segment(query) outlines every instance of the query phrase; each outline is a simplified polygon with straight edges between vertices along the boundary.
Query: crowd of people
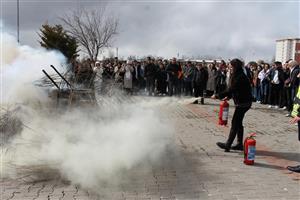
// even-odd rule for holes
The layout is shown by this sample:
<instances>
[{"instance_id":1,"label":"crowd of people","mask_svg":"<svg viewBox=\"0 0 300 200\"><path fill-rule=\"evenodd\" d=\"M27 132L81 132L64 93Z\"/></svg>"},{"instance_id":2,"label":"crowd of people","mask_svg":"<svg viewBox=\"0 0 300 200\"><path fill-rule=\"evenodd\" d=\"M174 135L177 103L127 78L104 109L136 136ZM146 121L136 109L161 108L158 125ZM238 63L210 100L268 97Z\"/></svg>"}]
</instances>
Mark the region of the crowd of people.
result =
<instances>
[{"instance_id":1,"label":"crowd of people","mask_svg":"<svg viewBox=\"0 0 300 200\"><path fill-rule=\"evenodd\" d=\"M156 59L149 57L147 59L138 61L134 60L121 61L116 58L102 61L93 62L89 60L75 66L75 74L80 74L79 81L90 80L83 71L93 70L95 73L94 86L98 93L104 93L106 83L116 83L116 86L125 90L127 94L141 94L161 96L174 96L214 97L217 96L228 88L231 75L231 70L225 60L208 62L203 61L199 62L193 61L179 61L174 58L170 60ZM250 81L252 90L253 101L263 104L268 104L270 108L292 111L293 100L300 82L297 76L300 70L298 63L293 60L289 60L284 63L278 62L270 63L266 63L262 61L254 62L254 61L244 65L243 69Z\"/></svg>"}]
</instances>

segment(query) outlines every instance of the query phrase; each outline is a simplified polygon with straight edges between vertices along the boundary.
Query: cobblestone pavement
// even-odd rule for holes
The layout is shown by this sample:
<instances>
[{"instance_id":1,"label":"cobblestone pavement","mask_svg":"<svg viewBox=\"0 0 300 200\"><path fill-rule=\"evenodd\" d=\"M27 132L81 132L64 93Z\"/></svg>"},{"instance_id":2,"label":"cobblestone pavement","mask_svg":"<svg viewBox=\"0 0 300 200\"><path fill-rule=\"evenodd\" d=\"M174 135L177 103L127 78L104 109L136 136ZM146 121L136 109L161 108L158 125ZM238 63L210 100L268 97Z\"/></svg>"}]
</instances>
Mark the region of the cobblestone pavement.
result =
<instances>
[{"instance_id":1,"label":"cobblestone pavement","mask_svg":"<svg viewBox=\"0 0 300 200\"><path fill-rule=\"evenodd\" d=\"M128 172L130 178L125 179L119 186L102 186L97 193L79 188L57 179L51 180L30 181L25 177L17 178L13 180L4 179L0 181L1 193L1 199L37 200L48 199L67 200L76 199L80 200L93 199L210 199L283 199L292 200L300 199L300 176L285 169L286 165L294 165L300 162L300 144L297 140L297 126L288 124L289 118L285 117L283 111L268 109L265 105L254 104L252 108L247 114L244 122L245 134L252 132L257 132L257 152L255 165L249 166L243 164L243 153L235 151L226 153L216 147L215 143L219 141L225 141L230 127L222 127L217 125L216 112L219 102L212 100L206 100L206 105L198 105L183 103L174 103L158 106L165 117L173 123L176 128L174 135L175 150L166 153L160 163L154 166L138 166ZM230 107L230 120L234 109Z\"/></svg>"}]
</instances>

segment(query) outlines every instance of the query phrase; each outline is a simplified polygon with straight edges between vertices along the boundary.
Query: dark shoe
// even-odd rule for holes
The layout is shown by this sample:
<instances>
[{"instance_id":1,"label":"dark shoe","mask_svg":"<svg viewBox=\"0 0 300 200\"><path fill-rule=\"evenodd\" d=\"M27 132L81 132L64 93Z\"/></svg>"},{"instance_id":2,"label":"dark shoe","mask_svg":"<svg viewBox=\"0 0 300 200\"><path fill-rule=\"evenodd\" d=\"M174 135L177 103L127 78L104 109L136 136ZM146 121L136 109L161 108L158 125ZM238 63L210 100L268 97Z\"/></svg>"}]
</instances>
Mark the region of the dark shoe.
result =
<instances>
[{"instance_id":1,"label":"dark shoe","mask_svg":"<svg viewBox=\"0 0 300 200\"><path fill-rule=\"evenodd\" d=\"M236 145L231 147L232 150L236 150L243 151L243 145L238 144Z\"/></svg>"},{"instance_id":2,"label":"dark shoe","mask_svg":"<svg viewBox=\"0 0 300 200\"><path fill-rule=\"evenodd\" d=\"M293 172L300 173L300 165L296 166L288 166L287 169Z\"/></svg>"},{"instance_id":3,"label":"dark shoe","mask_svg":"<svg viewBox=\"0 0 300 200\"><path fill-rule=\"evenodd\" d=\"M204 105L204 98L202 96L201 101L201 105Z\"/></svg>"},{"instance_id":4,"label":"dark shoe","mask_svg":"<svg viewBox=\"0 0 300 200\"><path fill-rule=\"evenodd\" d=\"M216 145L220 148L225 150L225 152L229 152L230 150L231 149L227 147L225 143L219 142L217 142Z\"/></svg>"},{"instance_id":5,"label":"dark shoe","mask_svg":"<svg viewBox=\"0 0 300 200\"><path fill-rule=\"evenodd\" d=\"M198 100L196 100L192 103L194 104L198 104Z\"/></svg>"}]
</instances>

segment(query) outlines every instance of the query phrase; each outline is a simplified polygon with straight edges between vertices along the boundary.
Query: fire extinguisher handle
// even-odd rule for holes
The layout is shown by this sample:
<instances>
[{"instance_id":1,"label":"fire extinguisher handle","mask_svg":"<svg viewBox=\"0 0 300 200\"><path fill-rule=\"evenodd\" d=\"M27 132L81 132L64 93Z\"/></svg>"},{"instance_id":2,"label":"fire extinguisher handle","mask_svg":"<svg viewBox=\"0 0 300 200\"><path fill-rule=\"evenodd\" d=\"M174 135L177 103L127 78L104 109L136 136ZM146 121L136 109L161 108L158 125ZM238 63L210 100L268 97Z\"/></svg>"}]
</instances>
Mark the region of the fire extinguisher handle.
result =
<instances>
[{"instance_id":1,"label":"fire extinguisher handle","mask_svg":"<svg viewBox=\"0 0 300 200\"><path fill-rule=\"evenodd\" d=\"M251 132L250 137L256 137L256 133L252 133Z\"/></svg>"}]
</instances>

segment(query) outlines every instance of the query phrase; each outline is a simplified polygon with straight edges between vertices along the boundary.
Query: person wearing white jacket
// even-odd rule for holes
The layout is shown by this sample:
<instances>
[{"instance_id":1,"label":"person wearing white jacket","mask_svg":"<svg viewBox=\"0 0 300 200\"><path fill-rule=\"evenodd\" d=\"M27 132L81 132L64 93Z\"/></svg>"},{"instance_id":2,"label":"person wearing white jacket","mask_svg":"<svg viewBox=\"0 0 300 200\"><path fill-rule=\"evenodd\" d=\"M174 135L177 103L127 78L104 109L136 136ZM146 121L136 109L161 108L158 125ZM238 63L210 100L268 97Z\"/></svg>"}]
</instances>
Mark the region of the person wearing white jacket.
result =
<instances>
[{"instance_id":1,"label":"person wearing white jacket","mask_svg":"<svg viewBox=\"0 0 300 200\"><path fill-rule=\"evenodd\" d=\"M281 62L274 62L274 69L273 69L271 74L270 75L270 93L269 104L270 102L269 108L274 108L278 109L279 108L280 94L283 88L283 82L284 80L282 66Z\"/></svg>"},{"instance_id":2,"label":"person wearing white jacket","mask_svg":"<svg viewBox=\"0 0 300 200\"><path fill-rule=\"evenodd\" d=\"M94 66L93 70L95 74L94 83L95 92L96 91L98 95L101 94L102 88L102 84L103 80L102 76L103 72L103 68L102 63L101 63L98 61L95 62L95 68Z\"/></svg>"},{"instance_id":3,"label":"person wearing white jacket","mask_svg":"<svg viewBox=\"0 0 300 200\"><path fill-rule=\"evenodd\" d=\"M260 81L261 91L261 95L262 103L265 104L267 103L268 93L269 81L267 77L269 70L269 65L267 64L265 64L263 69L259 72L258 77Z\"/></svg>"},{"instance_id":4,"label":"person wearing white jacket","mask_svg":"<svg viewBox=\"0 0 300 200\"><path fill-rule=\"evenodd\" d=\"M132 61L130 59L125 66L124 71L125 75L124 73L124 89L129 93L127 94L132 93L133 83L133 76L132 74L134 70Z\"/></svg>"}]
</instances>

